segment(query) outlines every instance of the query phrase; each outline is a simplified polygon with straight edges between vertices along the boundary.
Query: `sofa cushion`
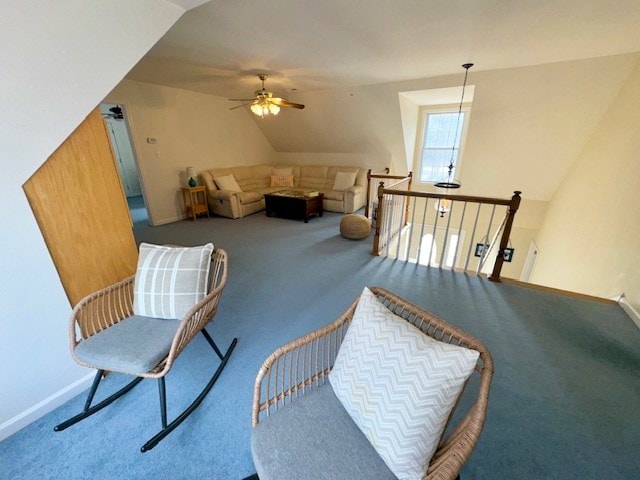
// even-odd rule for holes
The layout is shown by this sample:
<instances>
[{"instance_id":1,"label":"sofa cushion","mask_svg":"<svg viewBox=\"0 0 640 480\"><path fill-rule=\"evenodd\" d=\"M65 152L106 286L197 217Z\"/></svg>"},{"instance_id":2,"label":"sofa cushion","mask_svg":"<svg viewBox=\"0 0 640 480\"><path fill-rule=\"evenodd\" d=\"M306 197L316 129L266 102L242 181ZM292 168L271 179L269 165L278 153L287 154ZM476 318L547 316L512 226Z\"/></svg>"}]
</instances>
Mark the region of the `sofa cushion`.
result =
<instances>
[{"instance_id":1,"label":"sofa cushion","mask_svg":"<svg viewBox=\"0 0 640 480\"><path fill-rule=\"evenodd\" d=\"M269 186L270 177L272 169L270 166L264 165L257 165L253 166L234 167L233 171L236 178L243 191L255 190Z\"/></svg>"},{"instance_id":2,"label":"sofa cushion","mask_svg":"<svg viewBox=\"0 0 640 480\"><path fill-rule=\"evenodd\" d=\"M247 204L257 202L261 200L262 199L262 195L260 192L256 191L246 191L238 194L239 199L241 204Z\"/></svg>"},{"instance_id":3,"label":"sofa cushion","mask_svg":"<svg viewBox=\"0 0 640 480\"><path fill-rule=\"evenodd\" d=\"M324 199L331 200L338 200L342 201L344 198L344 191L329 190L325 190L324 192L323 190L324 195Z\"/></svg>"},{"instance_id":4,"label":"sofa cushion","mask_svg":"<svg viewBox=\"0 0 640 480\"><path fill-rule=\"evenodd\" d=\"M235 178L233 174L221 176L213 178L218 189L238 192L242 191Z\"/></svg>"},{"instance_id":5,"label":"sofa cushion","mask_svg":"<svg viewBox=\"0 0 640 480\"><path fill-rule=\"evenodd\" d=\"M357 172L348 172L338 171L336 175L332 189L334 190L343 191L354 186L356 178Z\"/></svg>"},{"instance_id":6,"label":"sofa cushion","mask_svg":"<svg viewBox=\"0 0 640 480\"><path fill-rule=\"evenodd\" d=\"M384 306L369 289L365 288L361 296L329 377L330 383L345 409L360 428L390 469L400 479L421 480L425 474L430 460L438 445L451 411L467 379L474 370L479 355L477 351L435 340Z\"/></svg>"},{"instance_id":7,"label":"sofa cushion","mask_svg":"<svg viewBox=\"0 0 640 480\"><path fill-rule=\"evenodd\" d=\"M207 292L211 257L214 247L212 243L196 247L171 247L141 243L134 282L133 293L133 313L137 315L159 318L172 319L182 318L192 307L206 296Z\"/></svg>"},{"instance_id":8,"label":"sofa cushion","mask_svg":"<svg viewBox=\"0 0 640 480\"><path fill-rule=\"evenodd\" d=\"M291 167L282 167L280 168L274 167L271 174L275 176L282 176L293 175L293 168Z\"/></svg>"},{"instance_id":9,"label":"sofa cushion","mask_svg":"<svg viewBox=\"0 0 640 480\"><path fill-rule=\"evenodd\" d=\"M328 169L328 167L324 166L305 165L300 168L300 176L299 187L304 188L318 190L324 189L326 185L326 180Z\"/></svg>"},{"instance_id":10,"label":"sofa cushion","mask_svg":"<svg viewBox=\"0 0 640 480\"><path fill-rule=\"evenodd\" d=\"M389 480L396 478L388 468L344 409L329 384L324 384L292 401L278 411L272 409L269 417L264 417L253 430L251 436L251 447L255 466L260 480L287 479L302 479L331 480L335 479L366 480L374 479Z\"/></svg>"}]
</instances>

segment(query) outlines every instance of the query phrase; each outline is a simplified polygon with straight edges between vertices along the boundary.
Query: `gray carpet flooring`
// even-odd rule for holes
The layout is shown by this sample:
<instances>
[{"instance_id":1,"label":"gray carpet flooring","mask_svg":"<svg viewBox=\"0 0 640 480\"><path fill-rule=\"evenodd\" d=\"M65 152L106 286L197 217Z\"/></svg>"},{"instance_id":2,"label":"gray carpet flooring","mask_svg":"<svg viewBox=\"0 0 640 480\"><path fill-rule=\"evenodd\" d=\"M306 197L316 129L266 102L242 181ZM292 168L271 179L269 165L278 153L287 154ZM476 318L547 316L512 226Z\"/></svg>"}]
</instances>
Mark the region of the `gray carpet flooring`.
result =
<instances>
[{"instance_id":1,"label":"gray carpet flooring","mask_svg":"<svg viewBox=\"0 0 640 480\"><path fill-rule=\"evenodd\" d=\"M113 405L63 432L53 433L53 426L81 410L85 397L79 396L0 444L0 479L241 479L254 472L250 450L250 413L254 378L263 360L275 348L329 322L343 312L365 285L380 285L437 314L483 340L494 356L495 370L487 421L480 442L462 472L462 479L640 479L639 439L640 429L640 331L618 307L489 282L481 278L370 256L371 241L348 241L338 235L339 214L328 213L307 223L264 216L263 212L240 220L216 218L180 222L155 228L137 224L135 230L138 241L192 245L209 241L229 251L230 274L217 317L208 329L223 349L236 336L239 343L219 381L197 411L153 450L142 455L138 448L160 428L156 382L145 381ZM166 379L170 416L192 400L218 362L203 337L195 339L182 354ZM127 379L111 374L103 384L108 391Z\"/></svg>"},{"instance_id":2,"label":"gray carpet flooring","mask_svg":"<svg viewBox=\"0 0 640 480\"><path fill-rule=\"evenodd\" d=\"M148 213L142 196L135 196L131 197L127 197L127 202L129 210L132 220L136 226L144 226L148 225Z\"/></svg>"}]
</instances>

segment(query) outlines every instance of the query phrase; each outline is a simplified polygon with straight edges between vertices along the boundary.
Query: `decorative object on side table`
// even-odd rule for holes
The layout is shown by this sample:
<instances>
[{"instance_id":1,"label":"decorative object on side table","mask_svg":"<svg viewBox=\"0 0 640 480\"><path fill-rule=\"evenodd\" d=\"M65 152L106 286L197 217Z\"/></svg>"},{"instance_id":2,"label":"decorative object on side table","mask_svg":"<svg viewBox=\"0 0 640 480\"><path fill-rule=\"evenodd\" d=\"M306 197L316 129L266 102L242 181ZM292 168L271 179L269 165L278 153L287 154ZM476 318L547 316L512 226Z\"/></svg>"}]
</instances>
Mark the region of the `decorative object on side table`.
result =
<instances>
[{"instance_id":1,"label":"decorative object on side table","mask_svg":"<svg viewBox=\"0 0 640 480\"><path fill-rule=\"evenodd\" d=\"M197 181L194 176L194 172L193 167L187 167L186 171L186 175L188 179L188 186L193 188L197 186Z\"/></svg>"}]
</instances>

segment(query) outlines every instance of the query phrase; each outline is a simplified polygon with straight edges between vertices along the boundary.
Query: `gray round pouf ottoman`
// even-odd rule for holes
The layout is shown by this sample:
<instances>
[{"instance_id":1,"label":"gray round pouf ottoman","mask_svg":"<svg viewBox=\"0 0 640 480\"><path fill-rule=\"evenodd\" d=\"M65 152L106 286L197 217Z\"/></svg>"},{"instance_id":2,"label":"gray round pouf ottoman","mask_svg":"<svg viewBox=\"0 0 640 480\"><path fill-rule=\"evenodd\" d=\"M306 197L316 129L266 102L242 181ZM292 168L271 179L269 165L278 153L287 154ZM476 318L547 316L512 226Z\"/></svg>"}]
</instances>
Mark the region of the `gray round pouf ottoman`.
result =
<instances>
[{"instance_id":1,"label":"gray round pouf ottoman","mask_svg":"<svg viewBox=\"0 0 640 480\"><path fill-rule=\"evenodd\" d=\"M345 238L355 240L363 239L368 237L371 231L371 227L369 219L363 215L355 214L345 214L340 221L340 234Z\"/></svg>"}]
</instances>

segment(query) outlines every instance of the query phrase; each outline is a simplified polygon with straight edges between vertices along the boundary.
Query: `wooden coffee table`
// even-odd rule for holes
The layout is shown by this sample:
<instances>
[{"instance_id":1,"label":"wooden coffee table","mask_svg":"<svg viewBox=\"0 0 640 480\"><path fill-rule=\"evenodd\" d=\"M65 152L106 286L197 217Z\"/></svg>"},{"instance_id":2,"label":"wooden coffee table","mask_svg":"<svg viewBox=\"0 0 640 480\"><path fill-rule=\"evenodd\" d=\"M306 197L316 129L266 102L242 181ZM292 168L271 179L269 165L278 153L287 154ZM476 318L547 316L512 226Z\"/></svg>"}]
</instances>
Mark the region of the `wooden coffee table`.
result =
<instances>
[{"instance_id":1,"label":"wooden coffee table","mask_svg":"<svg viewBox=\"0 0 640 480\"><path fill-rule=\"evenodd\" d=\"M283 190L264 195L266 215L269 217L276 215L282 217L298 219L304 219L304 223L308 223L310 217L314 215L323 216L323 198L324 194L315 192L310 192L290 190Z\"/></svg>"}]
</instances>

